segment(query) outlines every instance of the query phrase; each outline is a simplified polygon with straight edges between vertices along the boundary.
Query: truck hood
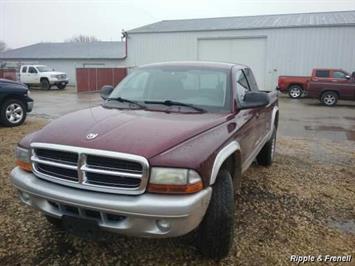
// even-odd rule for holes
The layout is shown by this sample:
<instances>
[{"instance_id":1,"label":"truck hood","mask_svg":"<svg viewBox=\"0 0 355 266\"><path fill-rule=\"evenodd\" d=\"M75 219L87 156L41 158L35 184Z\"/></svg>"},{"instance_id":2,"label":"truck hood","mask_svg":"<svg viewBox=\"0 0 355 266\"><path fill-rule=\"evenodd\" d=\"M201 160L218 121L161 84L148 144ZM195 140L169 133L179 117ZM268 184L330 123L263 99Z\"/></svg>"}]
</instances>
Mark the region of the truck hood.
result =
<instances>
[{"instance_id":1,"label":"truck hood","mask_svg":"<svg viewBox=\"0 0 355 266\"><path fill-rule=\"evenodd\" d=\"M42 74L51 75L66 75L66 73L62 72L52 71L48 71L50 72L41 72Z\"/></svg>"},{"instance_id":2,"label":"truck hood","mask_svg":"<svg viewBox=\"0 0 355 266\"><path fill-rule=\"evenodd\" d=\"M0 87L5 87L9 89L19 89L28 90L28 87L24 84L20 82L6 79L0 79Z\"/></svg>"},{"instance_id":3,"label":"truck hood","mask_svg":"<svg viewBox=\"0 0 355 266\"><path fill-rule=\"evenodd\" d=\"M228 114L196 113L168 113L159 111L139 110L127 110L109 109L99 106L69 114L55 120L33 135L31 142L37 142L58 144L114 151L139 155L150 158L178 144L226 121ZM98 134L94 139L88 139L88 134Z\"/></svg>"}]
</instances>

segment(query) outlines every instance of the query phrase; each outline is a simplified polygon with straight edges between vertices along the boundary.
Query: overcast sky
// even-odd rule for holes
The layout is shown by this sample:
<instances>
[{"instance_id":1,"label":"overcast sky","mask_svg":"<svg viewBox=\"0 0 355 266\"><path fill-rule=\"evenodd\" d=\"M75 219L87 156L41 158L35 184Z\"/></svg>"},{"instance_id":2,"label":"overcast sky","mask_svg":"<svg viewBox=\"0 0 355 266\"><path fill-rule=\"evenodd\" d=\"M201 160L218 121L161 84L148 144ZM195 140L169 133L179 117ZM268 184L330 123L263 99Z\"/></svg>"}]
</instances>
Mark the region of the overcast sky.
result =
<instances>
[{"instance_id":1,"label":"overcast sky","mask_svg":"<svg viewBox=\"0 0 355 266\"><path fill-rule=\"evenodd\" d=\"M121 34L121 29L127 30L162 20L177 19L252 15L311 12L346 10L355 10L355 0L281 0L275 1L235 0L142 0L88 1L73 0L51 1L32 1L0 0L0 40L5 41L9 48L15 48L41 42L61 42L77 34L93 35L102 40L120 40Z\"/></svg>"}]
</instances>

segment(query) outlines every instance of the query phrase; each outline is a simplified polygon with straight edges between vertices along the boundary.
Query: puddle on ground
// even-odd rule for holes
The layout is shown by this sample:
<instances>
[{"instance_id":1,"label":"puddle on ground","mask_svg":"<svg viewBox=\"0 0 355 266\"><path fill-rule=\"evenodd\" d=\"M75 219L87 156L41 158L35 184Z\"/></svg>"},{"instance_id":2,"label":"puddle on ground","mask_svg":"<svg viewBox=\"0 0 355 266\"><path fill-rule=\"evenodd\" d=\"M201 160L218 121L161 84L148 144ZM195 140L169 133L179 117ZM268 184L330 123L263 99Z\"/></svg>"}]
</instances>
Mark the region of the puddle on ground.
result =
<instances>
[{"instance_id":1,"label":"puddle on ground","mask_svg":"<svg viewBox=\"0 0 355 266\"><path fill-rule=\"evenodd\" d=\"M307 125L303 127L307 130L318 131L327 131L331 133L340 132L344 133L347 139L347 140L354 141L355 141L355 131L336 126L309 126Z\"/></svg>"},{"instance_id":2,"label":"puddle on ground","mask_svg":"<svg viewBox=\"0 0 355 266\"><path fill-rule=\"evenodd\" d=\"M355 121L355 117L343 117L344 119L351 120Z\"/></svg>"},{"instance_id":3,"label":"puddle on ground","mask_svg":"<svg viewBox=\"0 0 355 266\"><path fill-rule=\"evenodd\" d=\"M355 234L355 220L339 221L332 219L328 219L327 222L328 226L334 229L336 229L342 232L343 233L348 233Z\"/></svg>"}]
</instances>

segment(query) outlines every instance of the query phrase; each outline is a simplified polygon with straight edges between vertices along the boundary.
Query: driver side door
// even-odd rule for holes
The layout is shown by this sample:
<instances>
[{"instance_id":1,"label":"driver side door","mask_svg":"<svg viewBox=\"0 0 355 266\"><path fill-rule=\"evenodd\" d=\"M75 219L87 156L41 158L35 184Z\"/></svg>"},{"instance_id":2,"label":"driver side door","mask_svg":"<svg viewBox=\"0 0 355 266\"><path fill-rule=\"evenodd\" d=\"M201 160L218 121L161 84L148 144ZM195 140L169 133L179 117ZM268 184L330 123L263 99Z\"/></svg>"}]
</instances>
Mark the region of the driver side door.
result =
<instances>
[{"instance_id":1,"label":"driver side door","mask_svg":"<svg viewBox=\"0 0 355 266\"><path fill-rule=\"evenodd\" d=\"M31 66L29 66L27 74L27 83L34 84L39 84L40 82L39 74L37 69L35 67Z\"/></svg>"},{"instance_id":2,"label":"driver side door","mask_svg":"<svg viewBox=\"0 0 355 266\"><path fill-rule=\"evenodd\" d=\"M236 71L235 76L235 84L236 92L235 99L237 111L235 116L237 127L238 127L236 139L240 145L241 149L242 160L247 163L246 165L250 164L254 158L254 152L257 146L258 142L260 138L262 129L261 130L260 116L258 108L254 108L238 110L238 108L242 106L244 101L244 97L246 93L251 92L250 86L244 71L240 69Z\"/></svg>"},{"instance_id":3,"label":"driver side door","mask_svg":"<svg viewBox=\"0 0 355 266\"><path fill-rule=\"evenodd\" d=\"M351 100L355 99L355 80L352 78L347 78L348 74L343 71L339 70L335 70L331 72L332 78L332 84L335 89L339 92L339 98L342 99L347 100Z\"/></svg>"}]
</instances>

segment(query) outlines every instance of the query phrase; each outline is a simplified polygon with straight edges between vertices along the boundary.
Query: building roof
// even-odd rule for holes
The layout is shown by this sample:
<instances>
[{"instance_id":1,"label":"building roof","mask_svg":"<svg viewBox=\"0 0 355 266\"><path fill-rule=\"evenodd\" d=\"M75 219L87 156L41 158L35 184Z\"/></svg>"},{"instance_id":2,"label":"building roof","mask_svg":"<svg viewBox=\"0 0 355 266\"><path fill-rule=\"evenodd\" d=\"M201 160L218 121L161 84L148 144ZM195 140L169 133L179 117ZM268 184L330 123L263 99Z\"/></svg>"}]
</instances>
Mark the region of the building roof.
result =
<instances>
[{"instance_id":1,"label":"building roof","mask_svg":"<svg viewBox=\"0 0 355 266\"><path fill-rule=\"evenodd\" d=\"M96 41L98 42L80 43L73 42L51 43L39 43L24 47L6 51L7 52L0 53L0 59L123 59L125 56L125 51L124 42L108 42Z\"/></svg>"},{"instance_id":2,"label":"building roof","mask_svg":"<svg viewBox=\"0 0 355 266\"><path fill-rule=\"evenodd\" d=\"M315 13L284 14L276 15L243 16L235 17L227 17L209 18L195 19L173 20L165 20L130 30L128 33L145 33L174 32L197 31L225 30L248 29L277 28L300 27L313 27L330 26L351 25L355 25L355 10L350 11L323 12Z\"/></svg>"}]
</instances>

